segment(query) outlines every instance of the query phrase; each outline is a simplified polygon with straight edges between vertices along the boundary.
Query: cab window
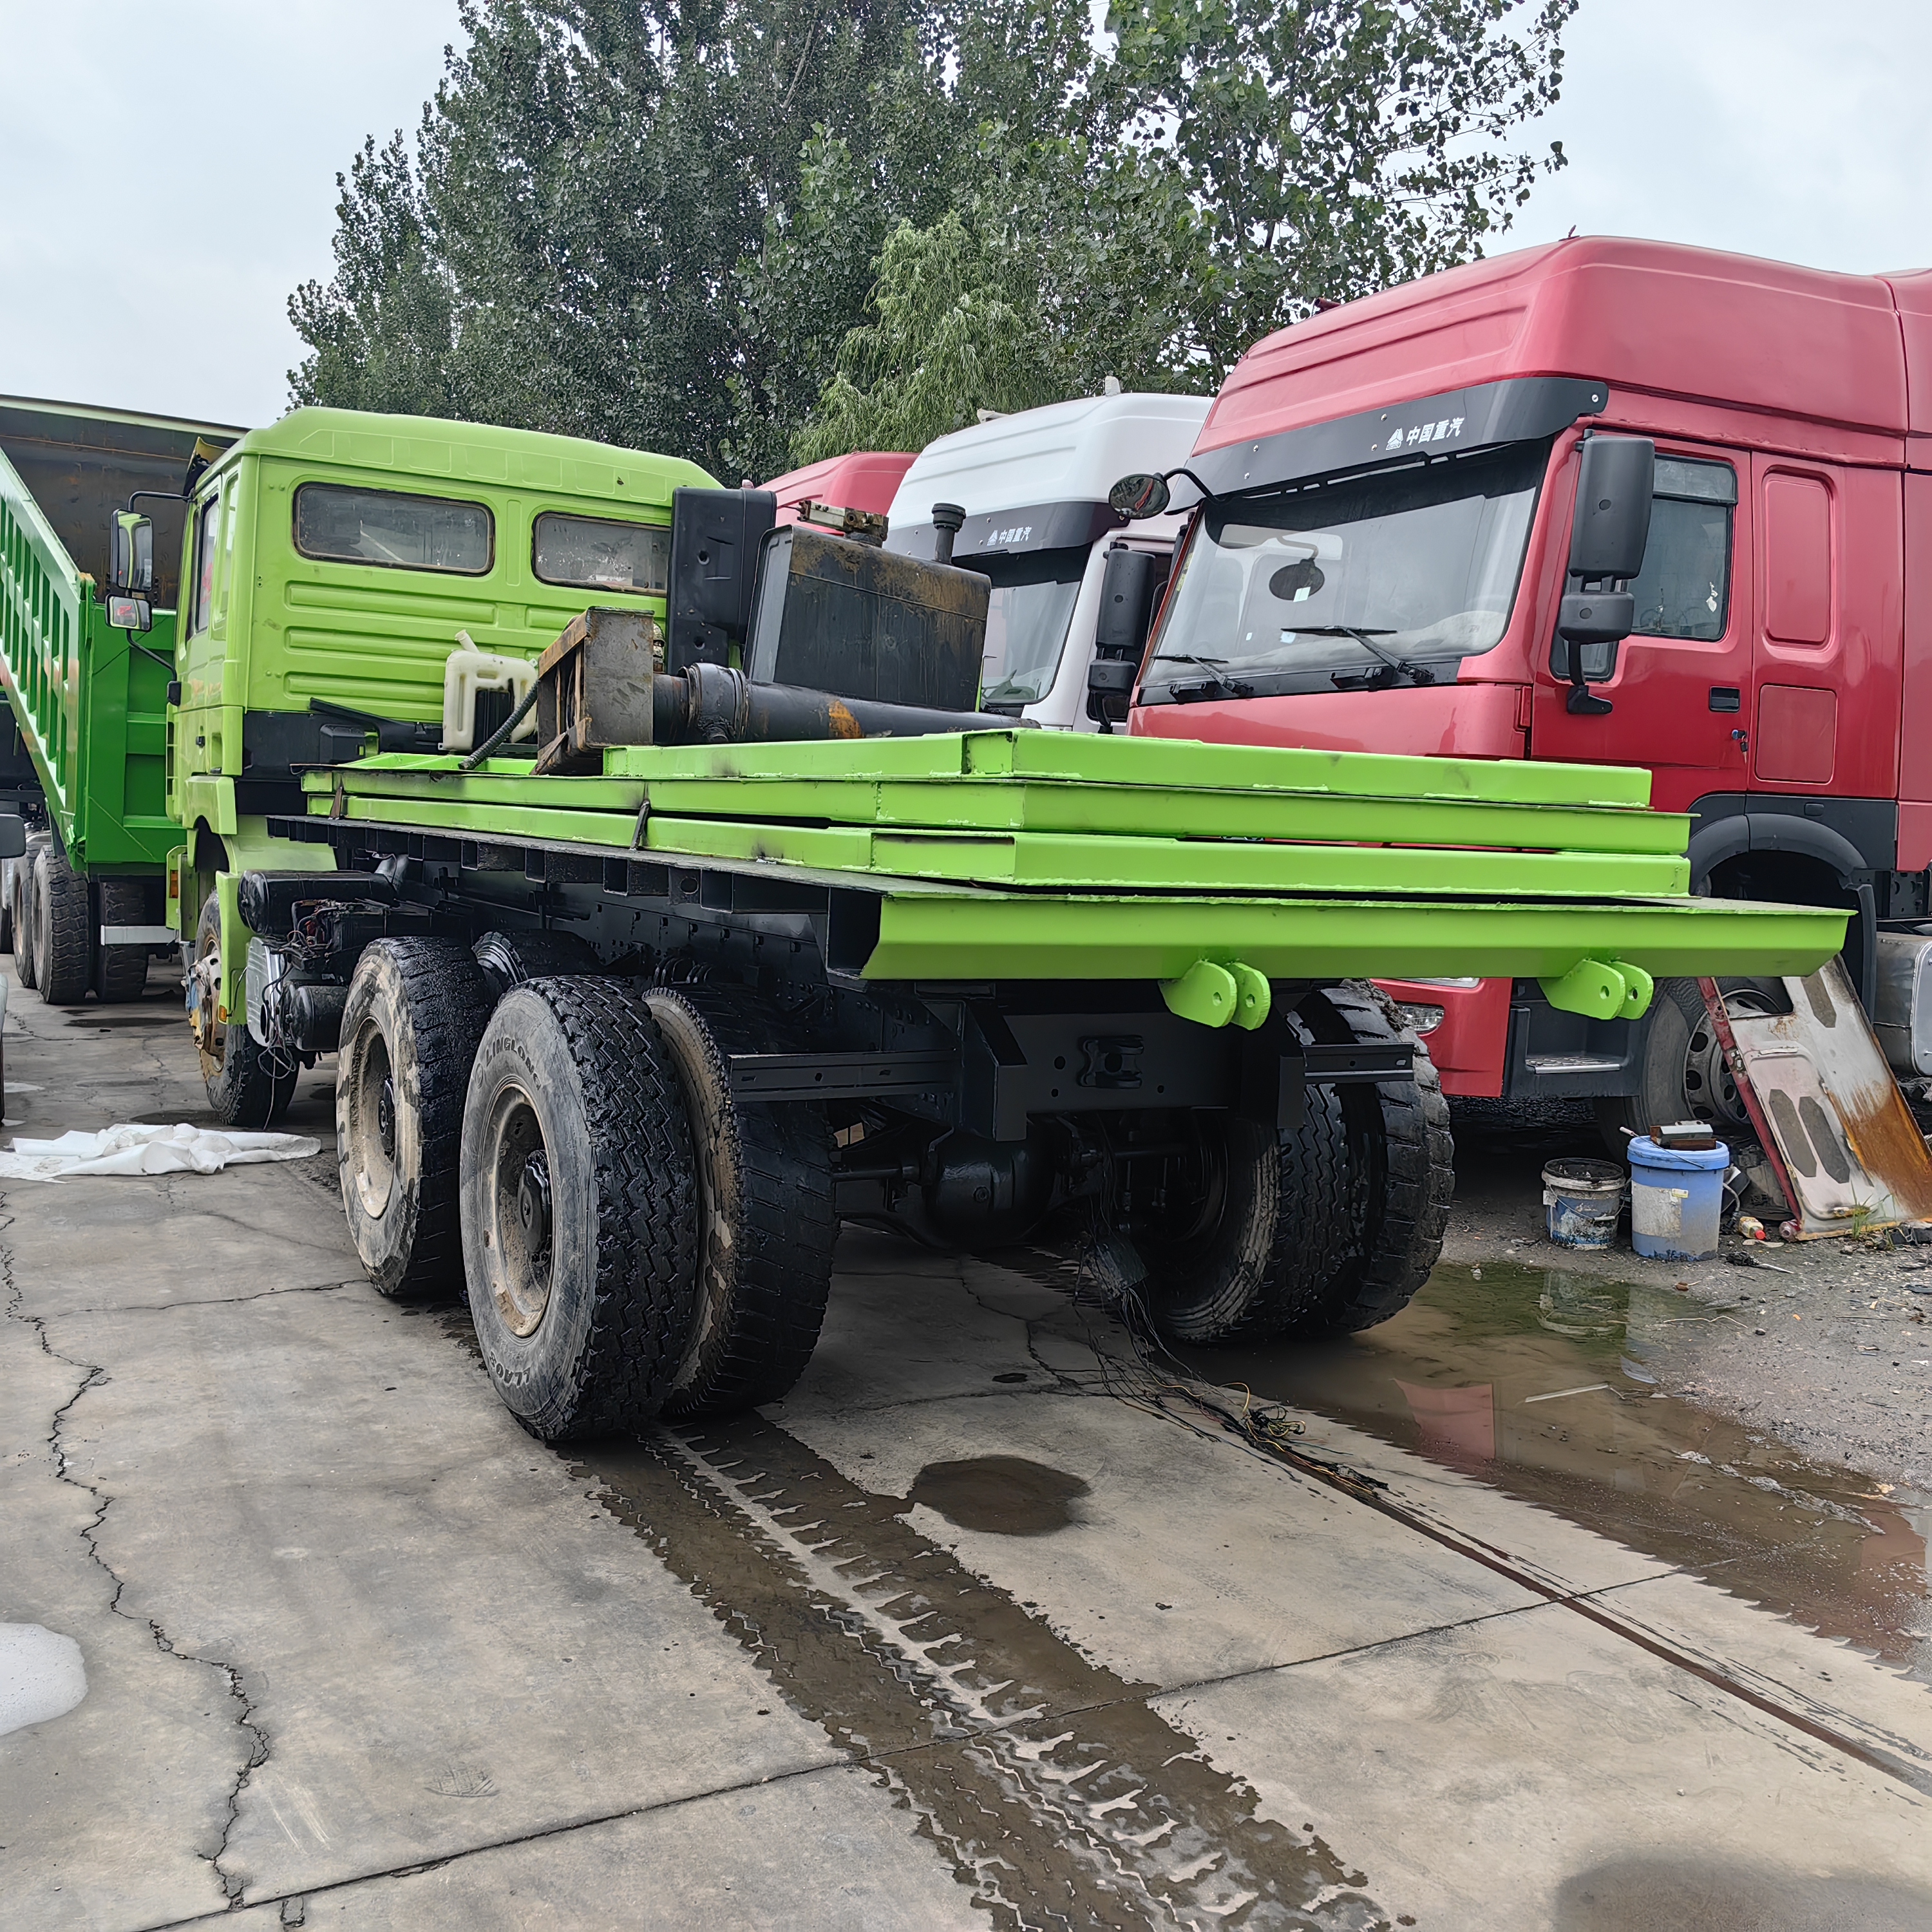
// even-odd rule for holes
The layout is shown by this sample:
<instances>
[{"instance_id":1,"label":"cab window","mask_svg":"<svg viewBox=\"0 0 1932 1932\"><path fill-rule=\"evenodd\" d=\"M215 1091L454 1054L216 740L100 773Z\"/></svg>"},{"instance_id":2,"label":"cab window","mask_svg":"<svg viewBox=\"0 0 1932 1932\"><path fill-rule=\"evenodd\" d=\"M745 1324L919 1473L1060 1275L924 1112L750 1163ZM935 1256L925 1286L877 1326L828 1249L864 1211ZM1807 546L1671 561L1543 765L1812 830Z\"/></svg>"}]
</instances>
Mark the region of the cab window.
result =
<instances>
[{"instance_id":1,"label":"cab window","mask_svg":"<svg viewBox=\"0 0 1932 1932\"><path fill-rule=\"evenodd\" d=\"M1660 456L1657 459L1651 524L1642 572L1631 586L1635 600L1636 634L1664 638L1714 641L1724 636L1726 627L1732 544L1732 520L1737 496L1736 473L1730 464Z\"/></svg>"},{"instance_id":2,"label":"cab window","mask_svg":"<svg viewBox=\"0 0 1932 1932\"><path fill-rule=\"evenodd\" d=\"M494 558L494 523L490 511L482 504L397 492L309 482L297 489L294 510L294 542L298 552L306 558L472 576L488 574Z\"/></svg>"},{"instance_id":3,"label":"cab window","mask_svg":"<svg viewBox=\"0 0 1932 1932\"><path fill-rule=\"evenodd\" d=\"M553 512L540 514L534 520L532 570L538 580L548 584L661 595L667 590L670 533L667 528Z\"/></svg>"},{"instance_id":4,"label":"cab window","mask_svg":"<svg viewBox=\"0 0 1932 1932\"><path fill-rule=\"evenodd\" d=\"M218 562L220 498L212 494L199 506L195 536L190 633L197 634L208 628L212 615Z\"/></svg>"}]
</instances>

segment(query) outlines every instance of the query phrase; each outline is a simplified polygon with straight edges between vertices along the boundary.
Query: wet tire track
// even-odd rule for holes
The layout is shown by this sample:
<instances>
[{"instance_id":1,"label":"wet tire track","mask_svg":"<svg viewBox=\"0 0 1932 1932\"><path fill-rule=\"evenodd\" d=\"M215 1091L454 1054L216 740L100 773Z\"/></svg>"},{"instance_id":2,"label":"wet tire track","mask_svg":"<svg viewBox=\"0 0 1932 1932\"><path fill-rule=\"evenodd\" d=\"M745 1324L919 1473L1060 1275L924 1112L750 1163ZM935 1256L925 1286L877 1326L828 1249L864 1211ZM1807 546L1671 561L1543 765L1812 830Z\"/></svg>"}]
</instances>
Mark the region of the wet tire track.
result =
<instances>
[{"instance_id":1,"label":"wet tire track","mask_svg":"<svg viewBox=\"0 0 1932 1932\"><path fill-rule=\"evenodd\" d=\"M776 1426L756 1418L578 1454L580 1474L709 1607L791 1704L880 1772L998 1926L1321 1928L1342 1932L1390 1925L1390 1919L1320 1838L1258 1817L1252 1788L1208 1764L1198 1742L1160 1718L1144 1701L1158 1690L1102 1669L904 1521L905 1501L866 1491Z\"/></svg>"}]
</instances>

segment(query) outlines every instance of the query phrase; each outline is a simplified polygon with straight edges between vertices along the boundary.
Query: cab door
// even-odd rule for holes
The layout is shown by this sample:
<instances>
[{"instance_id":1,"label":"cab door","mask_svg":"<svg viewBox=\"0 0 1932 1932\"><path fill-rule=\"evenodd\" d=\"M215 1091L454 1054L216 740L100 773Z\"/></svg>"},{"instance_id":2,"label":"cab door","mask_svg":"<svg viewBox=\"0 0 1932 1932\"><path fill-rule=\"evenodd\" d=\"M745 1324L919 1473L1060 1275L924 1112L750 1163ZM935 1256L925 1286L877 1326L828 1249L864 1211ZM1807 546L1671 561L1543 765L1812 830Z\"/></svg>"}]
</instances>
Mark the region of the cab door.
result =
<instances>
[{"instance_id":1,"label":"cab door","mask_svg":"<svg viewBox=\"0 0 1932 1932\"><path fill-rule=\"evenodd\" d=\"M1902 685L1902 506L1894 472L1848 470L1762 455L1753 458L1753 487L1759 520L1758 614L1753 670L1752 790L1881 799L1896 798Z\"/></svg>"},{"instance_id":2,"label":"cab door","mask_svg":"<svg viewBox=\"0 0 1932 1932\"><path fill-rule=\"evenodd\" d=\"M1534 758L1646 766L1655 772L1653 803L1678 810L1707 793L1745 789L1754 638L1748 455L1672 448L1659 441L1651 525L1642 572L1634 584L1637 630L1618 644L1585 646L1582 668L1592 693L1611 700L1612 710L1598 716L1569 712L1568 645L1552 634L1538 667L1531 749Z\"/></svg>"}]
</instances>

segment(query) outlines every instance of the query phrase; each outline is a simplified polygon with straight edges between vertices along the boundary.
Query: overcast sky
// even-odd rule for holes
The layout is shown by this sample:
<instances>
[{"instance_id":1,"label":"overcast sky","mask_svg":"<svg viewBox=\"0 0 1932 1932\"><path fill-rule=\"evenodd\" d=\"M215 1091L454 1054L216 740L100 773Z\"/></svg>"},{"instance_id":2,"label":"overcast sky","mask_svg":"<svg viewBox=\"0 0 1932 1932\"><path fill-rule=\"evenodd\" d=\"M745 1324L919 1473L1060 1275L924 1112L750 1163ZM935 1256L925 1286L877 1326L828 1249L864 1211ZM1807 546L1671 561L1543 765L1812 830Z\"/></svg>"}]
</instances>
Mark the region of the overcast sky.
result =
<instances>
[{"instance_id":1,"label":"overcast sky","mask_svg":"<svg viewBox=\"0 0 1932 1932\"><path fill-rule=\"evenodd\" d=\"M334 179L365 134L414 126L458 28L454 0L0 0L0 393L81 400L248 425L286 407L286 372L302 353L284 310L294 285L329 272ZM1571 166L1540 187L1507 246L1579 231L1658 236L1855 272L1932 265L1926 162L1925 75L1932 69L1932 6L1918 0L1586 0L1570 31L1565 99L1532 139L1562 138Z\"/></svg>"}]
</instances>

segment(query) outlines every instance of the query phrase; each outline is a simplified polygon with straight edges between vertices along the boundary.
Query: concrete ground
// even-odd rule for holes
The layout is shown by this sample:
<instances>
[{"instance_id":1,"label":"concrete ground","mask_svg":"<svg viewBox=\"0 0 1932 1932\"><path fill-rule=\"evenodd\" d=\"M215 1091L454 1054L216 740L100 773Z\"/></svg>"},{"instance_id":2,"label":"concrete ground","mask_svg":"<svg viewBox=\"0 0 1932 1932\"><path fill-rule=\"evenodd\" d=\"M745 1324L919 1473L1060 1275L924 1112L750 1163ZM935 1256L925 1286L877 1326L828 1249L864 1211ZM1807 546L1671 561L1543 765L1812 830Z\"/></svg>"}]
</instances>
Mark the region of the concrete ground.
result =
<instances>
[{"instance_id":1,"label":"concrete ground","mask_svg":"<svg viewBox=\"0 0 1932 1932\"><path fill-rule=\"evenodd\" d=\"M1932 1924L1932 1727L1920 1507L1696 1402L1676 1376L1677 1290L1507 1261L1453 1261L1408 1314L1351 1344L1197 1364L1229 1393L1194 1402L1179 1364L1141 1361L1075 1262L1043 1250L964 1262L848 1234L824 1344L789 1402L734 1424L556 1455L524 1436L494 1398L460 1312L386 1304L354 1268L327 1150L314 1162L196 1177L8 1185L0 1239L9 1318L0 1325L0 1619L76 1640L88 1681L79 1703L0 1737L0 1922L10 1928L163 1928L226 1917L250 1928L1179 1926L1492 1928L1892 1928ZM192 1051L172 1000L62 1012L12 988L4 1048L8 1127L34 1135L130 1119L205 1120ZM327 1082L314 1077L288 1125L330 1138ZM1220 1419L1259 1398L1270 1427L1241 1438Z\"/></svg>"}]
</instances>

